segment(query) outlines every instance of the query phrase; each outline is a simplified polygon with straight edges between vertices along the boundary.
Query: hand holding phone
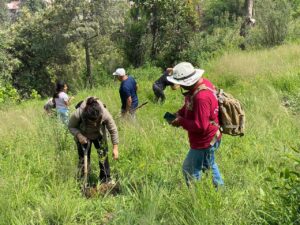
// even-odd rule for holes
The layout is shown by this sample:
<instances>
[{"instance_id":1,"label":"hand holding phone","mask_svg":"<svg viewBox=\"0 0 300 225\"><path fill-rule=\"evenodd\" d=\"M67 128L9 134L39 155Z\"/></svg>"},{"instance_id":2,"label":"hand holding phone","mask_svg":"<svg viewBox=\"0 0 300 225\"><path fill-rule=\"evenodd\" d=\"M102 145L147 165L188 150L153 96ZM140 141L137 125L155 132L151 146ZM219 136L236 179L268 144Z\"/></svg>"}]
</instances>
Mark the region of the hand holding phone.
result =
<instances>
[{"instance_id":1,"label":"hand holding phone","mask_svg":"<svg viewBox=\"0 0 300 225\"><path fill-rule=\"evenodd\" d=\"M169 112L166 112L164 116L164 120L165 118L169 124L170 123L176 119L176 115Z\"/></svg>"}]
</instances>

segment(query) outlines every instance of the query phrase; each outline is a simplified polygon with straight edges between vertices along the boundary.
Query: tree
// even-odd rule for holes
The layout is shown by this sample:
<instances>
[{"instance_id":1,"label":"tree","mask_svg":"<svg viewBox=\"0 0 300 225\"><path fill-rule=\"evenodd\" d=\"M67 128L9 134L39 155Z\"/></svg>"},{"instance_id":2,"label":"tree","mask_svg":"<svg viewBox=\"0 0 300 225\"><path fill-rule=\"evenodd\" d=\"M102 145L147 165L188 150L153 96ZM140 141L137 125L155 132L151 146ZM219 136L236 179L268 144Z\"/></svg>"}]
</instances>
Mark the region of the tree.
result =
<instances>
[{"instance_id":1,"label":"tree","mask_svg":"<svg viewBox=\"0 0 300 225\"><path fill-rule=\"evenodd\" d=\"M119 20L112 21L112 17L115 15L112 11L117 3L112 3L109 1L61 0L56 0L50 7L33 13L25 7L21 11L20 18L11 28L11 37L14 37L10 50L11 54L20 61L19 67L13 70L12 78L14 86L26 96L34 89L38 91L40 95L50 95L53 91L53 84L58 79L70 80L75 83L82 82L82 77L78 77L82 72L81 61L82 55L85 59L85 86L89 88L93 85L92 67L93 63L93 58L97 58L102 52L98 50L103 37L107 38L113 31L113 27ZM69 65L71 65L80 70L70 70Z\"/></svg>"},{"instance_id":2,"label":"tree","mask_svg":"<svg viewBox=\"0 0 300 225\"><path fill-rule=\"evenodd\" d=\"M7 14L8 10L6 6L7 2L4 0L0 0L0 29L2 24L3 25L7 20L8 16Z\"/></svg>"},{"instance_id":3,"label":"tree","mask_svg":"<svg viewBox=\"0 0 300 225\"><path fill-rule=\"evenodd\" d=\"M11 55L7 50L9 47L10 43L9 43L11 39L8 36L8 32L0 29L0 104L7 101L8 99L10 102L14 102L20 99L16 89L11 85L11 76L12 72L14 69L18 64L18 60L14 59Z\"/></svg>"},{"instance_id":4,"label":"tree","mask_svg":"<svg viewBox=\"0 0 300 225\"><path fill-rule=\"evenodd\" d=\"M237 19L244 16L244 10L245 0L228 0L224 1L216 0L205 0L207 1L202 1L203 13L201 28L201 30L210 33L214 32L215 27L216 28L221 28L230 26L234 26L237 22Z\"/></svg>"},{"instance_id":5,"label":"tree","mask_svg":"<svg viewBox=\"0 0 300 225\"><path fill-rule=\"evenodd\" d=\"M128 18L125 24L124 31L118 32L115 36L116 42L119 43L121 47L125 53L127 59L132 65L136 66L140 66L144 64L148 59L149 51L149 47L151 44L147 33L148 31L148 19L144 16L140 17L140 13L137 11L133 13L134 9L131 9L131 17Z\"/></svg>"},{"instance_id":6,"label":"tree","mask_svg":"<svg viewBox=\"0 0 300 225\"><path fill-rule=\"evenodd\" d=\"M40 10L45 9L46 5L45 1L43 0L27 0L22 2L22 8L25 7L26 7L30 10L29 11L34 13Z\"/></svg>"},{"instance_id":7,"label":"tree","mask_svg":"<svg viewBox=\"0 0 300 225\"><path fill-rule=\"evenodd\" d=\"M259 44L266 46L271 46L278 45L283 43L288 33L288 29L289 23L291 19L291 11L292 13L291 6L288 0L260 0L262 1L257 1L255 9L256 10L257 24L258 29L260 33L261 43Z\"/></svg>"},{"instance_id":8,"label":"tree","mask_svg":"<svg viewBox=\"0 0 300 225\"><path fill-rule=\"evenodd\" d=\"M152 61L156 61L158 65L165 67L165 66L170 65L179 59L180 52L186 47L193 32L197 30L197 15L190 1L174 0L167 0L163 1L157 0L143 0L139 1L135 1L135 5L131 10L131 23L139 24L141 25L136 25L132 24L132 27L136 27L140 31L145 32L140 34L139 45L144 44L144 46L139 48L144 50L139 52L141 55L149 53L149 57ZM134 40L137 32L126 34L124 36L128 35L126 40ZM140 56L137 58L148 58L144 56ZM139 62L139 64L134 64L137 66L144 62ZM128 45L123 47L127 49ZM129 59L134 57L128 56ZM140 55L134 52L135 55Z\"/></svg>"},{"instance_id":9,"label":"tree","mask_svg":"<svg viewBox=\"0 0 300 225\"><path fill-rule=\"evenodd\" d=\"M71 25L70 35L75 38L77 42L81 43L84 48L85 52L86 72L86 87L89 88L93 87L94 81L92 73L92 60L93 56L96 57L99 50L96 51L91 48L91 46L95 46L102 38L111 34L114 32L114 26L119 22L118 19L113 20L113 16L123 17L116 9L121 3L100 0L88 1L82 0L80 1L73 2L73 6L75 15Z\"/></svg>"},{"instance_id":10,"label":"tree","mask_svg":"<svg viewBox=\"0 0 300 225\"><path fill-rule=\"evenodd\" d=\"M67 8L57 5L43 12L32 14L26 9L22 10L20 21L11 26L11 37L14 37L9 50L14 57L20 61L20 65L16 68L14 70L12 74L12 80L15 87L21 92L23 96L27 96L31 91L33 89L38 90L40 94L45 95L53 93L52 81L56 77L52 77L49 71L49 67L56 65L70 64L71 58L67 50L67 46L71 39L64 35L68 29L73 17L72 13Z\"/></svg>"},{"instance_id":11,"label":"tree","mask_svg":"<svg viewBox=\"0 0 300 225\"><path fill-rule=\"evenodd\" d=\"M90 46L90 42L99 35L99 27L98 23L94 20L91 2L82 1L78 6L79 7L75 7L76 16L74 20L72 25L74 26L75 34L75 36L77 36L82 39L83 44L85 52L86 70L86 86L87 88L91 88L93 84L93 81L91 71L91 67Z\"/></svg>"},{"instance_id":12,"label":"tree","mask_svg":"<svg viewBox=\"0 0 300 225\"><path fill-rule=\"evenodd\" d=\"M245 17L243 22L241 26L240 33L241 36L246 37L249 32L250 28L254 26L256 21L255 20L253 17L254 7L254 0L245 0L245 7L244 5L245 11ZM242 49L246 48L244 47L246 46L242 45Z\"/></svg>"},{"instance_id":13,"label":"tree","mask_svg":"<svg viewBox=\"0 0 300 225\"><path fill-rule=\"evenodd\" d=\"M247 13L246 12L246 17L251 18L253 17L253 10L254 0L245 0L246 11Z\"/></svg>"}]
</instances>

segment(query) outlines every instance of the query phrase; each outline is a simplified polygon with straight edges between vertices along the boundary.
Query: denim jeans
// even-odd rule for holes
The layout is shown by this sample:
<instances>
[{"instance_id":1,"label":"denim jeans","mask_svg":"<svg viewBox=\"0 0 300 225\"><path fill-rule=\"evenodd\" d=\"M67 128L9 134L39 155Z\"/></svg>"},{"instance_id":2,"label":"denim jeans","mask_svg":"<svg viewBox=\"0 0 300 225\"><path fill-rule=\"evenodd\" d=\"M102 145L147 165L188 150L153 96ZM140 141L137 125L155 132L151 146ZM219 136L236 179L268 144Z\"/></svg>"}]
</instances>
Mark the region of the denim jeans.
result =
<instances>
[{"instance_id":1,"label":"denim jeans","mask_svg":"<svg viewBox=\"0 0 300 225\"><path fill-rule=\"evenodd\" d=\"M61 121L66 125L68 125L69 119L69 110L67 109L57 109L57 115L60 121Z\"/></svg>"},{"instance_id":2,"label":"denim jeans","mask_svg":"<svg viewBox=\"0 0 300 225\"><path fill-rule=\"evenodd\" d=\"M190 149L183 163L182 167L185 180L188 186L190 186L191 179L201 180L201 172L206 170L210 168L212 169L213 181L214 186L224 185L220 172L217 165L215 161L215 155L214 155L219 146L221 141L217 141L214 145L208 148L204 149Z\"/></svg>"}]
</instances>

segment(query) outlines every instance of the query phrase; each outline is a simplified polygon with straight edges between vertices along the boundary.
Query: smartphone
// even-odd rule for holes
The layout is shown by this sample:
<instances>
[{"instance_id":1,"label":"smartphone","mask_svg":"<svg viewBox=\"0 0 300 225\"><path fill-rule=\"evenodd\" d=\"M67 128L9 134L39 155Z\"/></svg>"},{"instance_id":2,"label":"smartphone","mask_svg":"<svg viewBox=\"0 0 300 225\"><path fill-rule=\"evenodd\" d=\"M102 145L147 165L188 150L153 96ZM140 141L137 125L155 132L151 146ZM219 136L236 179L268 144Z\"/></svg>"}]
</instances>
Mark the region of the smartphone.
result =
<instances>
[{"instance_id":1,"label":"smartphone","mask_svg":"<svg viewBox=\"0 0 300 225\"><path fill-rule=\"evenodd\" d=\"M165 118L169 123L176 119L176 115L169 112L166 112L164 116L164 120Z\"/></svg>"}]
</instances>

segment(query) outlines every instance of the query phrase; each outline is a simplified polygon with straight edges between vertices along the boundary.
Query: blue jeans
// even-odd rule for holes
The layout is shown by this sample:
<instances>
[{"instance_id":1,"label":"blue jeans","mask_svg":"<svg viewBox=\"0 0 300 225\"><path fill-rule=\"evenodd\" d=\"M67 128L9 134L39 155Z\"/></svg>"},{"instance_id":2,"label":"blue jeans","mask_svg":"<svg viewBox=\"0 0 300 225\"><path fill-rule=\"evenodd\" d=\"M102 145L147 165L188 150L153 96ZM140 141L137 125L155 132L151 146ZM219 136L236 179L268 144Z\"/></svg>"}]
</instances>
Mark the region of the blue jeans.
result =
<instances>
[{"instance_id":1,"label":"blue jeans","mask_svg":"<svg viewBox=\"0 0 300 225\"><path fill-rule=\"evenodd\" d=\"M57 115L60 121L61 121L66 125L68 125L69 119L69 110L67 109L57 109Z\"/></svg>"},{"instance_id":2,"label":"blue jeans","mask_svg":"<svg viewBox=\"0 0 300 225\"><path fill-rule=\"evenodd\" d=\"M201 172L206 170L210 168L212 169L213 179L213 183L215 186L224 185L222 178L217 165L215 161L215 157L214 154L220 145L221 141L217 141L214 145L208 148L204 149L190 149L183 163L182 170L183 168L183 174L185 178L185 180L188 186L190 186L191 179L201 180Z\"/></svg>"}]
</instances>

